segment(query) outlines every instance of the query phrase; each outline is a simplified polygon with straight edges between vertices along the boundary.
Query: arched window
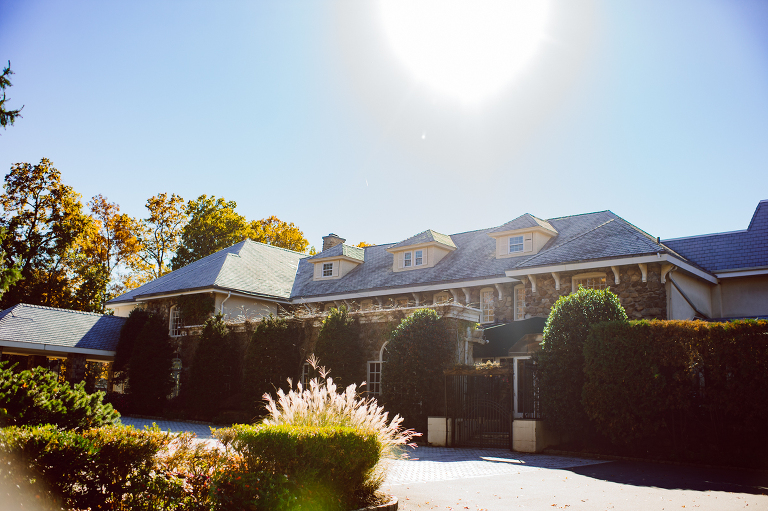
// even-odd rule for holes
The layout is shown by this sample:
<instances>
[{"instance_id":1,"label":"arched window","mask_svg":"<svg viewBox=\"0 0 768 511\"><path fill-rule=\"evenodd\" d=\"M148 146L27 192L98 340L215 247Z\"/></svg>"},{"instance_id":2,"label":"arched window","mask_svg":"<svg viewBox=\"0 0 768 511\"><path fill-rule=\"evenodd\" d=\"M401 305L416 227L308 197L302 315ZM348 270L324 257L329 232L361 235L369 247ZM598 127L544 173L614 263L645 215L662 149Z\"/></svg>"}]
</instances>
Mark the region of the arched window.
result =
<instances>
[{"instance_id":1,"label":"arched window","mask_svg":"<svg viewBox=\"0 0 768 511\"><path fill-rule=\"evenodd\" d=\"M494 296L495 290L491 288L485 288L480 291L481 323L489 323L494 321Z\"/></svg>"},{"instance_id":2,"label":"arched window","mask_svg":"<svg viewBox=\"0 0 768 511\"><path fill-rule=\"evenodd\" d=\"M382 385L381 377L383 361L383 353L388 341L381 346L378 360L368 362L367 381L368 393L377 396L381 394L381 383Z\"/></svg>"}]
</instances>

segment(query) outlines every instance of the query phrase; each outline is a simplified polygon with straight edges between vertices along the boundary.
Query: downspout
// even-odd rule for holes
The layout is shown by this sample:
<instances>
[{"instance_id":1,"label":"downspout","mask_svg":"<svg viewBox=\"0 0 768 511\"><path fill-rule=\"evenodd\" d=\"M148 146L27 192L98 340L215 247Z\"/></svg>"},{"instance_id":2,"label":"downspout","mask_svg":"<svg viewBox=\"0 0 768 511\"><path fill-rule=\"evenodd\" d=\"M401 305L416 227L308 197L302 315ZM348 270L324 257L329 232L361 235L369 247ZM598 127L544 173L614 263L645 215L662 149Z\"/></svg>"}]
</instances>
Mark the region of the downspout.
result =
<instances>
[{"instance_id":1,"label":"downspout","mask_svg":"<svg viewBox=\"0 0 768 511\"><path fill-rule=\"evenodd\" d=\"M703 318L708 320L712 318L700 311L692 302L689 298L676 283L673 278L672 278L671 271L667 276L674 287L699 317Z\"/></svg>"},{"instance_id":2,"label":"downspout","mask_svg":"<svg viewBox=\"0 0 768 511\"><path fill-rule=\"evenodd\" d=\"M220 312L224 317L224 305L227 300L231 297L231 291L229 291L227 296L222 302L220 306Z\"/></svg>"}]
</instances>

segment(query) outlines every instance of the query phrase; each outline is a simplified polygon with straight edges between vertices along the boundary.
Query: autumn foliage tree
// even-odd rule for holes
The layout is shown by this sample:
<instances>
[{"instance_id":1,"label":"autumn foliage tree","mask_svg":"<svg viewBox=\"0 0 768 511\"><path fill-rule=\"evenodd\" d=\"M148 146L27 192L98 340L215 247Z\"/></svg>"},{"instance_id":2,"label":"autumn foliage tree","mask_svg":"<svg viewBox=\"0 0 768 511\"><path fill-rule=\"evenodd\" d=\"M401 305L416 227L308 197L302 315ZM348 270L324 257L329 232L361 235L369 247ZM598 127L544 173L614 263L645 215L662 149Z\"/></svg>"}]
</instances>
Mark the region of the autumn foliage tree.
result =
<instances>
[{"instance_id":1,"label":"autumn foliage tree","mask_svg":"<svg viewBox=\"0 0 768 511\"><path fill-rule=\"evenodd\" d=\"M235 201L227 201L223 198L217 198L213 196L201 195L195 200L188 201L185 210L188 220L182 231L179 247L171 263L171 267L175 270L216 252L247 239L255 239L256 235L253 224L247 221L245 217L234 211L237 205Z\"/></svg>"},{"instance_id":2,"label":"autumn foliage tree","mask_svg":"<svg viewBox=\"0 0 768 511\"><path fill-rule=\"evenodd\" d=\"M302 231L291 222L286 222L281 220L274 216L253 222L253 226L255 233L253 240L267 244L299 252L305 252L309 244L305 238Z\"/></svg>"},{"instance_id":3,"label":"autumn foliage tree","mask_svg":"<svg viewBox=\"0 0 768 511\"><path fill-rule=\"evenodd\" d=\"M149 212L149 217L143 220L139 229L138 239L140 247L136 255L129 261L129 265L134 272L133 281L127 282L127 287L132 288L159 277L171 271L170 266L170 260L178 247L182 231L187 219L185 211L183 198L175 194L161 193L147 200L146 207Z\"/></svg>"},{"instance_id":4,"label":"autumn foliage tree","mask_svg":"<svg viewBox=\"0 0 768 511\"><path fill-rule=\"evenodd\" d=\"M7 234L3 242L6 269L17 267L22 279L9 289L2 299L3 307L21 302L59 307L69 307L72 298L74 273L71 261L76 244L89 226L90 218L83 213L79 194L61 181L61 175L49 159L43 158L39 164L19 163L12 165L10 173L5 177L4 192L0 197L0 205L3 209L3 227Z\"/></svg>"}]
</instances>

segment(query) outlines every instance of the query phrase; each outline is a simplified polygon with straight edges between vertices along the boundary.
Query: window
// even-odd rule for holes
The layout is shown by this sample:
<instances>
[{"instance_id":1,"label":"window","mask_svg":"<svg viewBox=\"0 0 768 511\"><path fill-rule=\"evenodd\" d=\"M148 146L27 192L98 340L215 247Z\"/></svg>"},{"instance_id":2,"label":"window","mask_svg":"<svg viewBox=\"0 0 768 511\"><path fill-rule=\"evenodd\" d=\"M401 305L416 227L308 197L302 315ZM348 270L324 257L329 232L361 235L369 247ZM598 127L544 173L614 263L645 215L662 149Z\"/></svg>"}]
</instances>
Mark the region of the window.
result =
<instances>
[{"instance_id":1,"label":"window","mask_svg":"<svg viewBox=\"0 0 768 511\"><path fill-rule=\"evenodd\" d=\"M514 288L514 320L516 321L521 320L525 318L525 285L519 285Z\"/></svg>"},{"instance_id":2,"label":"window","mask_svg":"<svg viewBox=\"0 0 768 511\"><path fill-rule=\"evenodd\" d=\"M436 304L442 304L447 303L450 301L451 297L450 293L446 292L439 292L441 293L436 293L433 297L433 303Z\"/></svg>"},{"instance_id":3,"label":"window","mask_svg":"<svg viewBox=\"0 0 768 511\"><path fill-rule=\"evenodd\" d=\"M170 311L170 318L169 333L171 337L177 337L182 335L183 321L180 312L180 308L177 306L173 306Z\"/></svg>"},{"instance_id":4,"label":"window","mask_svg":"<svg viewBox=\"0 0 768 511\"><path fill-rule=\"evenodd\" d=\"M407 252L405 253L404 254L404 267L411 267L412 265L412 254L411 252Z\"/></svg>"},{"instance_id":5,"label":"window","mask_svg":"<svg viewBox=\"0 0 768 511\"><path fill-rule=\"evenodd\" d=\"M333 265L332 261L327 263L323 263L322 272L322 276L325 277L329 277L333 276Z\"/></svg>"},{"instance_id":6,"label":"window","mask_svg":"<svg viewBox=\"0 0 768 511\"><path fill-rule=\"evenodd\" d=\"M494 321L494 289L483 289L480 294L481 316L481 323L487 323Z\"/></svg>"},{"instance_id":7,"label":"window","mask_svg":"<svg viewBox=\"0 0 768 511\"><path fill-rule=\"evenodd\" d=\"M578 290L579 286L589 289L601 290L606 289L607 286L605 273L589 273L585 274L574 275L572 279L573 286L572 291L574 292Z\"/></svg>"},{"instance_id":8,"label":"window","mask_svg":"<svg viewBox=\"0 0 768 511\"><path fill-rule=\"evenodd\" d=\"M311 379L311 366L309 363L305 362L302 366L301 383L303 388L307 388Z\"/></svg>"},{"instance_id":9,"label":"window","mask_svg":"<svg viewBox=\"0 0 768 511\"><path fill-rule=\"evenodd\" d=\"M415 258L415 266L419 266L423 264L423 252L422 250L418 250L414 252Z\"/></svg>"},{"instance_id":10,"label":"window","mask_svg":"<svg viewBox=\"0 0 768 511\"><path fill-rule=\"evenodd\" d=\"M509 253L523 252L524 246L523 235L519 236L513 236L509 238Z\"/></svg>"},{"instance_id":11,"label":"window","mask_svg":"<svg viewBox=\"0 0 768 511\"><path fill-rule=\"evenodd\" d=\"M373 395L381 395L381 373L382 361L372 361L368 363L368 375L367 382L368 392Z\"/></svg>"}]
</instances>

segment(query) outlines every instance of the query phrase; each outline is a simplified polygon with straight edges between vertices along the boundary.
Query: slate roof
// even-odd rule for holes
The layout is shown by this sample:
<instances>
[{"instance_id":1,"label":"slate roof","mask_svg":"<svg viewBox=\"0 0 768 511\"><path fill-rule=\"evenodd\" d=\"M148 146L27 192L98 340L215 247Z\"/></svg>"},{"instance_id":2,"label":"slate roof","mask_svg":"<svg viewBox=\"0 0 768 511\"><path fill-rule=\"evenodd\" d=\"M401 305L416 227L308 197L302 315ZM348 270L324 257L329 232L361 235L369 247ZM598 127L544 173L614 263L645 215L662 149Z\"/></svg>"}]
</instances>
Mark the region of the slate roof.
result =
<instances>
[{"instance_id":1,"label":"slate roof","mask_svg":"<svg viewBox=\"0 0 768 511\"><path fill-rule=\"evenodd\" d=\"M491 233L502 232L535 227L542 227L551 231L556 232L555 228L547 221L526 213L517 218L498 227L490 231Z\"/></svg>"},{"instance_id":2,"label":"slate roof","mask_svg":"<svg viewBox=\"0 0 768 511\"><path fill-rule=\"evenodd\" d=\"M351 246L341 243L309 258L310 259L318 259L330 257L336 257L343 256L362 261L364 260L364 250L363 248Z\"/></svg>"},{"instance_id":3,"label":"slate roof","mask_svg":"<svg viewBox=\"0 0 768 511\"><path fill-rule=\"evenodd\" d=\"M347 293L358 293L418 285L426 285L505 277L505 271L517 268L533 268L539 266L671 252L651 236L609 211L598 212L546 220L558 234L549 240L537 255L496 259L496 241L488 235L499 230L492 228L450 235L457 248L448 254L432 268L393 272L393 255L386 250L401 244L390 244L364 248L364 264L359 265L342 278L328 281L313 281L313 266L310 260L301 260L291 296L295 299Z\"/></svg>"},{"instance_id":4,"label":"slate roof","mask_svg":"<svg viewBox=\"0 0 768 511\"><path fill-rule=\"evenodd\" d=\"M133 301L138 298L200 289L215 288L277 299L289 299L299 261L308 256L297 252L248 240L246 240L210 255L152 281L109 301L108 304Z\"/></svg>"},{"instance_id":5,"label":"slate roof","mask_svg":"<svg viewBox=\"0 0 768 511\"><path fill-rule=\"evenodd\" d=\"M456 247L451 237L451 236L439 233L430 229L429 229L389 247L391 249L404 248L406 247L424 243L436 242L451 247Z\"/></svg>"},{"instance_id":6,"label":"slate roof","mask_svg":"<svg viewBox=\"0 0 768 511\"><path fill-rule=\"evenodd\" d=\"M664 244L710 272L761 267L768 266L768 200L763 200L758 205L747 230L664 240Z\"/></svg>"},{"instance_id":7,"label":"slate roof","mask_svg":"<svg viewBox=\"0 0 768 511\"><path fill-rule=\"evenodd\" d=\"M19 304L0 312L0 341L7 341L58 346L65 348L79 348L111 351L115 352L121 329L127 318L26 304Z\"/></svg>"}]
</instances>

